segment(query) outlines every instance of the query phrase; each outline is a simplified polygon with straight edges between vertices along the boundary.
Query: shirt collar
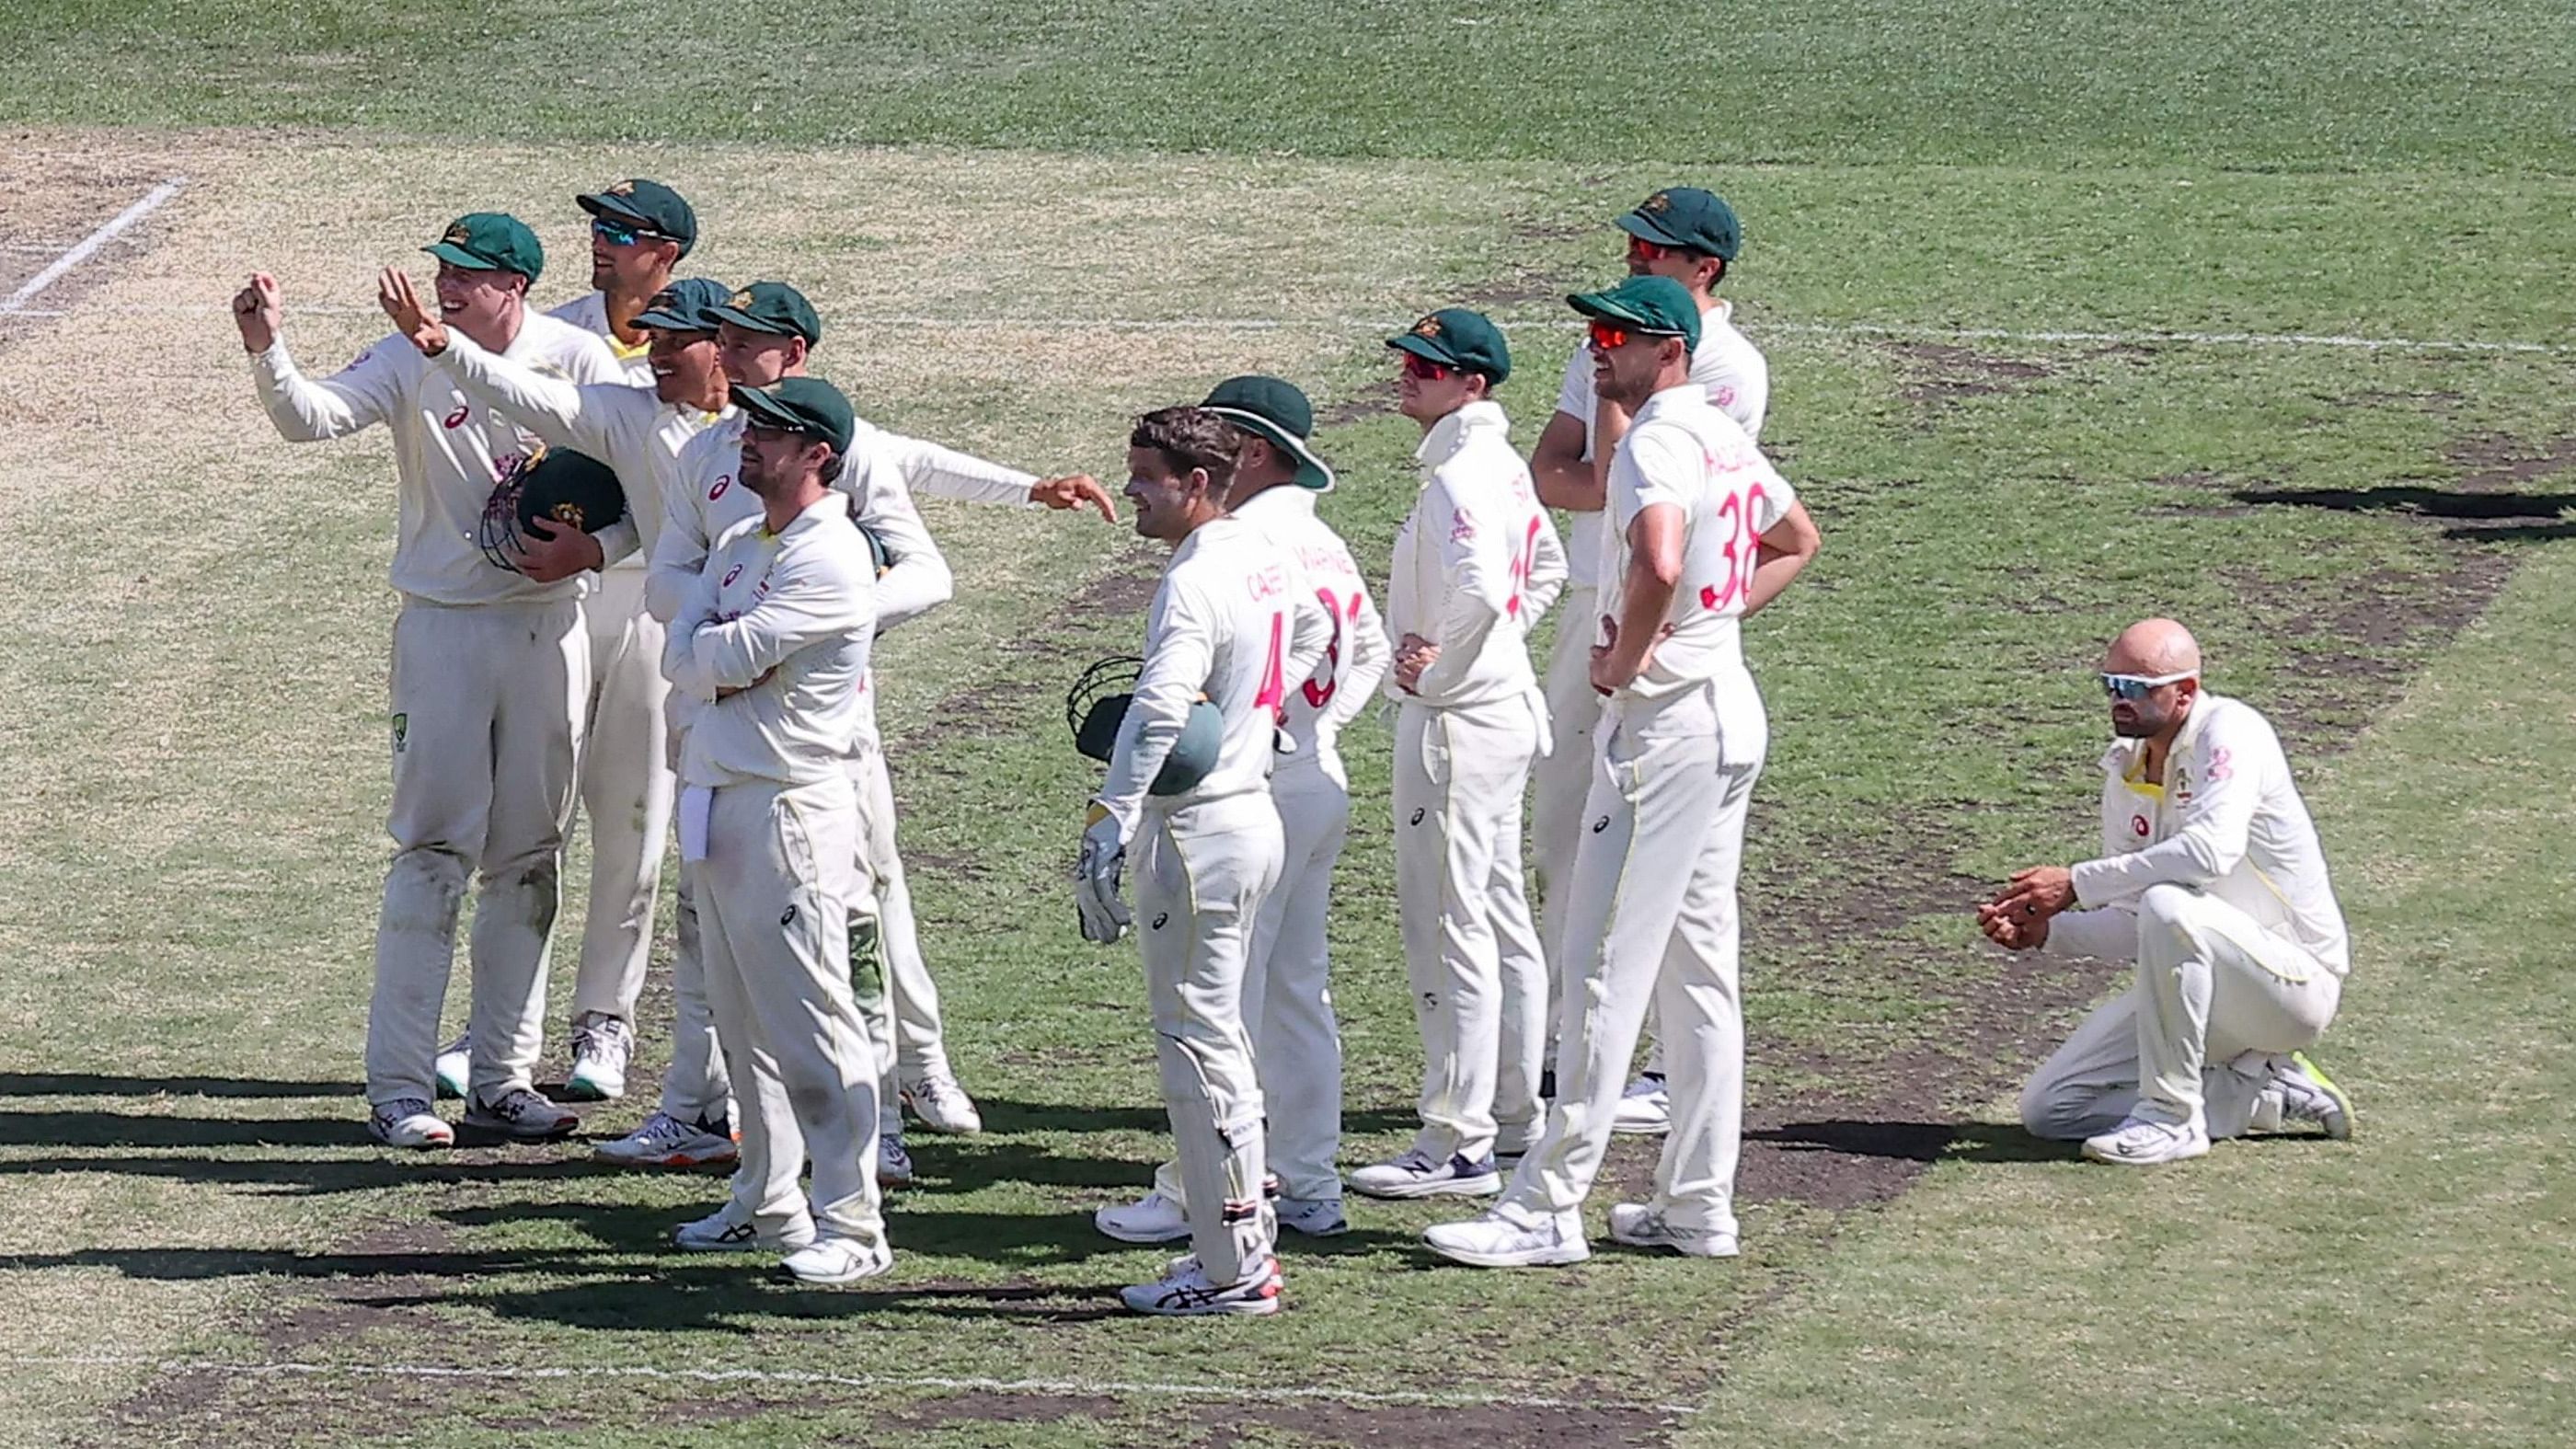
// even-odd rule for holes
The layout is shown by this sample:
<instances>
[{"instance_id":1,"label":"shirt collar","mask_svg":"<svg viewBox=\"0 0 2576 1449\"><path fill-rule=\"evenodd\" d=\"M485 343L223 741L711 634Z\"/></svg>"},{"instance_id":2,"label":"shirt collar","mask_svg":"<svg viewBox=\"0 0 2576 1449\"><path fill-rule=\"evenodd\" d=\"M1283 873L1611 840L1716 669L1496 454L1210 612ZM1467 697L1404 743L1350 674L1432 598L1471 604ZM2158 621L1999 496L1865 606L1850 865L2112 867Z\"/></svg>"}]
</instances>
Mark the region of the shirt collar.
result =
<instances>
[{"instance_id":1,"label":"shirt collar","mask_svg":"<svg viewBox=\"0 0 2576 1449\"><path fill-rule=\"evenodd\" d=\"M1267 518L1273 516L1313 516L1316 510L1314 493L1292 482L1283 482L1265 488L1230 511L1235 518Z\"/></svg>"},{"instance_id":2,"label":"shirt collar","mask_svg":"<svg viewBox=\"0 0 2576 1449\"><path fill-rule=\"evenodd\" d=\"M1439 420L1416 449L1415 459L1426 466L1436 466L1467 445L1474 434L1489 430L1501 435L1508 434L1508 420L1499 404L1488 399L1468 403Z\"/></svg>"},{"instance_id":3,"label":"shirt collar","mask_svg":"<svg viewBox=\"0 0 2576 1449\"><path fill-rule=\"evenodd\" d=\"M783 529L774 534L769 534L764 521L763 536L783 539L827 518L844 519L849 517L850 499L836 489L827 488L822 497L802 511Z\"/></svg>"},{"instance_id":4,"label":"shirt collar","mask_svg":"<svg viewBox=\"0 0 2576 1449\"><path fill-rule=\"evenodd\" d=\"M1637 410L1633 421L1637 423L1672 412L1707 405L1706 392L1702 385L1688 381L1656 392Z\"/></svg>"}]
</instances>

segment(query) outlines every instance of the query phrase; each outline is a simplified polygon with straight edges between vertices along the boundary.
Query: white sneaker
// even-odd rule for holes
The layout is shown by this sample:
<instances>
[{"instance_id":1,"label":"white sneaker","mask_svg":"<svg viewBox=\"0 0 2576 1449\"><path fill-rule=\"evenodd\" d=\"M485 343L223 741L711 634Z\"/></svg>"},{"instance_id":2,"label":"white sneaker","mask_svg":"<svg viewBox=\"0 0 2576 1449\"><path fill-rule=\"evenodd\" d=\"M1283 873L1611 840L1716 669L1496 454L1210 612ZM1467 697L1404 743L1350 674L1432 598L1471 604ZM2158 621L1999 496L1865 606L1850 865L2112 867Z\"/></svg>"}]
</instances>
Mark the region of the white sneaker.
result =
<instances>
[{"instance_id":1,"label":"white sneaker","mask_svg":"<svg viewBox=\"0 0 2576 1449\"><path fill-rule=\"evenodd\" d=\"M878 1184L881 1190L911 1186L914 1181L914 1164L900 1136L880 1133L878 1153Z\"/></svg>"},{"instance_id":2,"label":"white sneaker","mask_svg":"<svg viewBox=\"0 0 2576 1449\"><path fill-rule=\"evenodd\" d=\"M980 1114L973 1100L949 1073L941 1071L904 1084L901 1090L902 1101L927 1130L944 1135L975 1135L983 1130Z\"/></svg>"},{"instance_id":3,"label":"white sneaker","mask_svg":"<svg viewBox=\"0 0 2576 1449\"><path fill-rule=\"evenodd\" d=\"M1645 1204L1623 1203L1614 1205L1609 1212L1609 1236L1617 1242L1633 1247L1670 1249L1685 1256L1704 1258L1732 1258L1740 1253L1736 1234L1728 1230L1676 1228L1667 1221L1663 1213Z\"/></svg>"},{"instance_id":4,"label":"white sneaker","mask_svg":"<svg viewBox=\"0 0 2576 1449\"><path fill-rule=\"evenodd\" d=\"M2352 1136L2355 1116L2349 1096L2303 1053L2293 1052L2284 1059L2276 1060L2272 1084L2279 1091L2282 1121L2314 1123L2334 1140L2347 1140Z\"/></svg>"},{"instance_id":5,"label":"white sneaker","mask_svg":"<svg viewBox=\"0 0 2576 1449\"><path fill-rule=\"evenodd\" d=\"M1191 1233L1182 1204L1156 1189L1137 1202L1124 1206L1104 1206L1094 1213L1095 1226L1103 1235L1121 1242L1145 1244L1186 1240Z\"/></svg>"},{"instance_id":6,"label":"white sneaker","mask_svg":"<svg viewBox=\"0 0 2576 1449\"><path fill-rule=\"evenodd\" d=\"M682 1224L673 1233L674 1244L681 1249L694 1252L748 1252L760 1247L756 1226L750 1216L740 1211L730 1197L722 1208L707 1217ZM811 1227L801 1226L784 1235L783 1246L790 1253L812 1242Z\"/></svg>"},{"instance_id":7,"label":"white sneaker","mask_svg":"<svg viewBox=\"0 0 2576 1449\"><path fill-rule=\"evenodd\" d=\"M1278 1225L1305 1236L1318 1238L1339 1235L1350 1230L1340 1198L1305 1199L1282 1196L1274 1204Z\"/></svg>"},{"instance_id":8,"label":"white sneaker","mask_svg":"<svg viewBox=\"0 0 2576 1449\"><path fill-rule=\"evenodd\" d=\"M372 1105L368 1127L373 1140L388 1146L414 1149L453 1146L454 1134L450 1126L434 1114L431 1103L417 1098L403 1098Z\"/></svg>"},{"instance_id":9,"label":"white sneaker","mask_svg":"<svg viewBox=\"0 0 2576 1449\"><path fill-rule=\"evenodd\" d=\"M626 1136L597 1144L595 1151L600 1158L625 1166L687 1168L732 1164L738 1160L738 1146L730 1135L658 1111Z\"/></svg>"},{"instance_id":10,"label":"white sneaker","mask_svg":"<svg viewBox=\"0 0 2576 1449\"><path fill-rule=\"evenodd\" d=\"M461 1034L440 1050L435 1060L434 1071L438 1094L441 1098L462 1099L468 1091L471 1060L471 1040L469 1032Z\"/></svg>"},{"instance_id":11,"label":"white sneaker","mask_svg":"<svg viewBox=\"0 0 2576 1449\"><path fill-rule=\"evenodd\" d=\"M1499 1206L1475 1219L1434 1225L1424 1232L1424 1242L1436 1253L1455 1262L1478 1267L1556 1266L1581 1262L1591 1256L1578 1213L1568 1212L1539 1218L1507 1206Z\"/></svg>"},{"instance_id":12,"label":"white sneaker","mask_svg":"<svg viewBox=\"0 0 2576 1449\"><path fill-rule=\"evenodd\" d=\"M578 1123L578 1115L525 1088L511 1088L494 1100L470 1099L463 1119L464 1125L522 1141L545 1141L567 1136Z\"/></svg>"},{"instance_id":13,"label":"white sneaker","mask_svg":"<svg viewBox=\"0 0 2576 1449\"><path fill-rule=\"evenodd\" d=\"M782 1256L780 1267L801 1283L818 1286L843 1285L890 1272L893 1265L892 1249L881 1245L871 1248L851 1238L827 1235Z\"/></svg>"},{"instance_id":14,"label":"white sneaker","mask_svg":"<svg viewBox=\"0 0 2576 1449\"><path fill-rule=\"evenodd\" d=\"M1457 1154L1442 1162L1417 1149L1410 1149L1389 1162L1360 1168L1348 1175L1349 1188L1366 1196L1391 1199L1411 1199L1443 1195L1478 1196L1498 1192L1502 1184L1492 1155L1474 1163Z\"/></svg>"},{"instance_id":15,"label":"white sneaker","mask_svg":"<svg viewBox=\"0 0 2576 1449\"><path fill-rule=\"evenodd\" d=\"M1243 1317L1276 1313L1284 1282L1275 1256L1266 1256L1237 1283L1220 1285L1212 1282L1194 1255L1176 1260L1162 1280L1121 1289L1122 1303L1133 1312L1165 1316L1234 1315Z\"/></svg>"},{"instance_id":16,"label":"white sneaker","mask_svg":"<svg viewBox=\"0 0 2576 1449\"><path fill-rule=\"evenodd\" d=\"M2131 1118L2111 1132L2092 1137L2083 1144L2082 1155L2092 1161L2125 1165L2149 1165L2186 1160L2207 1154L2211 1146L2204 1127L2196 1123L2182 1126Z\"/></svg>"},{"instance_id":17,"label":"white sneaker","mask_svg":"<svg viewBox=\"0 0 2576 1449\"><path fill-rule=\"evenodd\" d=\"M626 1094L626 1074L634 1046L633 1030L625 1020L605 1012L587 1012L577 1015L572 1023L573 1065L566 1081L565 1095L577 1101L617 1100Z\"/></svg>"},{"instance_id":18,"label":"white sneaker","mask_svg":"<svg viewBox=\"0 0 2576 1449\"><path fill-rule=\"evenodd\" d=\"M1625 1089L1614 1116L1612 1130L1616 1135L1666 1136L1670 1129L1670 1101L1665 1079L1661 1074L1645 1074L1638 1077Z\"/></svg>"}]
</instances>

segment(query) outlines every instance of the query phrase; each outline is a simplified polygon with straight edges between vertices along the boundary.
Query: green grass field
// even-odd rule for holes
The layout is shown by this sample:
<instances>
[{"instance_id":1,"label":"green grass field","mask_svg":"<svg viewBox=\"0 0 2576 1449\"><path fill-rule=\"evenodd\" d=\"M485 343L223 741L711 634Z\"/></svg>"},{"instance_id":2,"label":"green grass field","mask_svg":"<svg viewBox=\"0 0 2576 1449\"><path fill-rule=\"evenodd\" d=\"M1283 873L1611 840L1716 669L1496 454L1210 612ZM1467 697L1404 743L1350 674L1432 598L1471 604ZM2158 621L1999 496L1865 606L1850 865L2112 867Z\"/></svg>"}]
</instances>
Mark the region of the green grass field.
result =
<instances>
[{"instance_id":1,"label":"green grass field","mask_svg":"<svg viewBox=\"0 0 2576 1449\"><path fill-rule=\"evenodd\" d=\"M1241 1444L2555 1444L2576 1415L2566 1023L2576 647L2576 236L2576 50L2557 7L1833 3L1760 16L1588 6L894 5L843 19L783 6L18 2L0 10L0 296L165 177L180 197L0 322L0 608L0 760L0 1367L0 1443L229 1445L600 1443ZM1614 216L1659 183L1712 184L1746 217L1738 319L1773 361L1769 447L1824 529L1824 558L1748 635L1775 731L1749 859L1747 1256L1720 1266L1607 1252L1577 1271L1437 1270L1414 1242L1438 1209L1358 1204L1350 1237L1290 1247L1288 1313L1256 1324L1137 1323L1105 1304L1161 1257L1097 1238L1088 1210L1139 1190L1163 1139L1135 958L1080 943L1062 882L1095 769L1065 748L1059 697L1084 662L1132 645L1155 552L1100 524L930 504L961 598L887 640L881 671L923 931L986 1136L913 1141L923 1181L895 1201L896 1274L865 1292L807 1292L658 1246L721 1181L596 1171L584 1145L395 1156L363 1146L357 1080L382 833L391 461L382 438L289 449L260 418L221 301L254 266L281 275L298 356L329 367L375 334L368 279L459 211L506 205L535 221L557 259L542 301L580 285L578 191L630 173L668 178L699 204L708 272L799 281L830 324L819 362L879 422L1034 467L1115 469L1128 416L1254 368L1304 382L1346 483L1324 508L1376 573L1410 497L1412 426L1392 413L1381 335L1436 304L1477 303L1508 324L1522 370L1501 395L1526 446L1576 334L1556 298L1616 271ZM1965 913L1988 880L2087 848L2102 720L2088 665L2121 622L2171 610L2200 630L2218 687L2284 723L2356 930L2356 970L2324 1058L2362 1103L2356 1142L2249 1141L2185 1168L2123 1177L2024 1138L2009 1089L2112 975L1985 949ZM1358 799L1333 927L1349 1064L1347 1162L1402 1143L1417 1055L1394 932L1382 720L1349 741ZM650 1090L590 1112L585 1138L625 1131ZM658 983L636 1082L659 1078ZM1623 1145L1603 1192L1651 1170Z\"/></svg>"}]
</instances>

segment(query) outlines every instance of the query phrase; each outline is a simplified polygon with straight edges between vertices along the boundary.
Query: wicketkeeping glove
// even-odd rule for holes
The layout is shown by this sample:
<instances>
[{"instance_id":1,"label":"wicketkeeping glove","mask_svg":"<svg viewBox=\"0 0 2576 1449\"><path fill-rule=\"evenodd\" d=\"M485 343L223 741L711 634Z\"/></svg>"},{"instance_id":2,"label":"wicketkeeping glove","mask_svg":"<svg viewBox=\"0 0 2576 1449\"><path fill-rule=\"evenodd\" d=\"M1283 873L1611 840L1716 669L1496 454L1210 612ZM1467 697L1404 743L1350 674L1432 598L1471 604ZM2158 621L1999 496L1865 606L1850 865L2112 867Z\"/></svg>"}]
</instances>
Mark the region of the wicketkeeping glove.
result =
<instances>
[{"instance_id":1,"label":"wicketkeeping glove","mask_svg":"<svg viewBox=\"0 0 2576 1449\"><path fill-rule=\"evenodd\" d=\"M1095 801L1082 840L1074 888L1083 938L1096 944L1110 944L1120 940L1133 917L1120 896L1125 844L1117 821Z\"/></svg>"}]
</instances>

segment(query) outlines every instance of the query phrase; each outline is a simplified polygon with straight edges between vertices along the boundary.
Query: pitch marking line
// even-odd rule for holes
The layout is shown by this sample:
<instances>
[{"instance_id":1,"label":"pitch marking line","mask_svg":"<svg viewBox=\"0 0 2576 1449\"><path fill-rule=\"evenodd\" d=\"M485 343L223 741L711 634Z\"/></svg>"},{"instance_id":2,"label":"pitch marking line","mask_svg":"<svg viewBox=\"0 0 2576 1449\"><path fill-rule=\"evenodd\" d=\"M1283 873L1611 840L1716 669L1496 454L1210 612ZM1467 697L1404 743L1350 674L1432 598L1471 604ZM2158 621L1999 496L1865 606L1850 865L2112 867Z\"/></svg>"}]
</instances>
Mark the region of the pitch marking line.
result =
<instances>
[{"instance_id":1,"label":"pitch marking line","mask_svg":"<svg viewBox=\"0 0 2576 1449\"><path fill-rule=\"evenodd\" d=\"M185 184L185 177L174 177L163 182L66 251L0 303L0 316L60 314L28 314L24 306L107 244L177 195Z\"/></svg>"},{"instance_id":2,"label":"pitch marking line","mask_svg":"<svg viewBox=\"0 0 2576 1449\"><path fill-rule=\"evenodd\" d=\"M630 1366L536 1369L474 1368L433 1365L270 1363L96 1355L0 1358L11 1369L78 1368L147 1369L159 1374L219 1373L249 1377L293 1377L451 1381L533 1381L638 1380L711 1384L738 1383L791 1386L962 1391L1033 1394L1129 1395L1262 1403L1337 1402L1392 1407L1498 1408L1557 1411L1642 1410L1678 1416L1700 1413L1697 1405L1584 1402L1557 1398L1449 1392L1374 1391L1313 1386L1265 1387L1069 1379L999 1379L982 1377L839 1374L747 1369L691 1370Z\"/></svg>"}]
</instances>

